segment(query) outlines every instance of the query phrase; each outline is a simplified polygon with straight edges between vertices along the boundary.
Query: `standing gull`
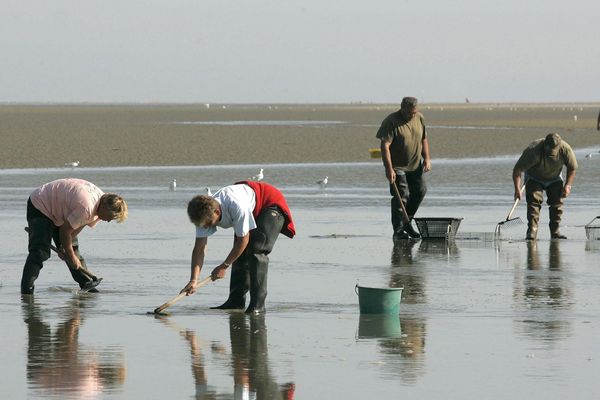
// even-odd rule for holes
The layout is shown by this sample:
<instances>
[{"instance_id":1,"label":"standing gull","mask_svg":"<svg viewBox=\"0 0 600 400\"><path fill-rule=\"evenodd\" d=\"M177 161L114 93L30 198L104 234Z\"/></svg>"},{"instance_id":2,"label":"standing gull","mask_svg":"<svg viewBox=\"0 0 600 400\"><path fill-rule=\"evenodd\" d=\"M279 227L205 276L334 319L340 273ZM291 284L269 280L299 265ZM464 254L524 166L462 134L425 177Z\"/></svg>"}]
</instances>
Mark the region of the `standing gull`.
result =
<instances>
[{"instance_id":1,"label":"standing gull","mask_svg":"<svg viewBox=\"0 0 600 400\"><path fill-rule=\"evenodd\" d=\"M169 190L172 191L176 191L177 185L175 177L170 183L169 186Z\"/></svg>"},{"instance_id":2,"label":"standing gull","mask_svg":"<svg viewBox=\"0 0 600 400\"><path fill-rule=\"evenodd\" d=\"M251 180L255 181L259 181L263 180L264 177L263 170L264 172L263 168L261 168L258 174L252 177Z\"/></svg>"},{"instance_id":3,"label":"standing gull","mask_svg":"<svg viewBox=\"0 0 600 400\"><path fill-rule=\"evenodd\" d=\"M324 178L316 182L322 188L323 188L327 185L328 181L328 176L325 176Z\"/></svg>"},{"instance_id":4,"label":"standing gull","mask_svg":"<svg viewBox=\"0 0 600 400\"><path fill-rule=\"evenodd\" d=\"M77 161L76 161L65 163L65 166L70 166L68 167L74 168L79 166L80 162L78 159Z\"/></svg>"}]
</instances>

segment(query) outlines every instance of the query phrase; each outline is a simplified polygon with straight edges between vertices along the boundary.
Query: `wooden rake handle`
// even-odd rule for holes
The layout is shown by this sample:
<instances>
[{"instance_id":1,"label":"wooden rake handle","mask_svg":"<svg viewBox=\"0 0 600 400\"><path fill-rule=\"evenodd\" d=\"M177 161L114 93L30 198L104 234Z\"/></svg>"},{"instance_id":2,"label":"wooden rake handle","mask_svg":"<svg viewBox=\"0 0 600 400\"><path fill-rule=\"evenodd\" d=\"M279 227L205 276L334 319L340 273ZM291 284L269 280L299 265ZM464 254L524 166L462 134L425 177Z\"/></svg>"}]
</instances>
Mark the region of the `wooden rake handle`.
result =
<instances>
[{"instance_id":1,"label":"wooden rake handle","mask_svg":"<svg viewBox=\"0 0 600 400\"><path fill-rule=\"evenodd\" d=\"M403 222L407 223L410 219L409 218L403 201L398 188L395 181L392 184L393 189L396 197L400 204L402 210L403 216Z\"/></svg>"},{"instance_id":2,"label":"wooden rake handle","mask_svg":"<svg viewBox=\"0 0 600 400\"><path fill-rule=\"evenodd\" d=\"M173 305L179 301L187 295L187 292L182 292L170 300L155 309L153 313L158 314ZM197 288L199 288L203 286L212 280L212 278L210 274L209 276L208 276L198 283Z\"/></svg>"},{"instance_id":3,"label":"wooden rake handle","mask_svg":"<svg viewBox=\"0 0 600 400\"><path fill-rule=\"evenodd\" d=\"M519 198L515 199L514 203L508 214L506 218L506 221L508 221L511 217L515 210L518 204L519 200ZM522 194L525 188L525 186L527 182L527 179L523 184L520 190L520 194Z\"/></svg>"}]
</instances>

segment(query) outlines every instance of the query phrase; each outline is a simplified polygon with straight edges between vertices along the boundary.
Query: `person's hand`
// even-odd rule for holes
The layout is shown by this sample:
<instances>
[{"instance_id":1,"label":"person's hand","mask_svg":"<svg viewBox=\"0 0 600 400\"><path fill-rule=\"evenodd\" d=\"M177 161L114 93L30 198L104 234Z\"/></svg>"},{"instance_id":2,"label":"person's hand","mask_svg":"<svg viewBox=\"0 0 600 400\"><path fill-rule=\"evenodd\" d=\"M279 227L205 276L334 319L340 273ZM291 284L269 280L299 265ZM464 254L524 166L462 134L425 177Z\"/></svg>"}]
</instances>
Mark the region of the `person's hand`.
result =
<instances>
[{"instance_id":1,"label":"person's hand","mask_svg":"<svg viewBox=\"0 0 600 400\"><path fill-rule=\"evenodd\" d=\"M386 177L388 180L390 184L394 183L396 179L396 174L394 169L393 168L390 168L386 169Z\"/></svg>"},{"instance_id":2,"label":"person's hand","mask_svg":"<svg viewBox=\"0 0 600 400\"><path fill-rule=\"evenodd\" d=\"M213 281L224 278L227 270L228 266L224 264L218 265L220 266L215 267L211 273L211 277Z\"/></svg>"},{"instance_id":3,"label":"person's hand","mask_svg":"<svg viewBox=\"0 0 600 400\"><path fill-rule=\"evenodd\" d=\"M571 191L571 185L565 185L563 188L562 194L562 198L565 198L569 196Z\"/></svg>"},{"instance_id":4,"label":"person's hand","mask_svg":"<svg viewBox=\"0 0 600 400\"><path fill-rule=\"evenodd\" d=\"M190 280L186 285L180 292L181 293L186 293L186 296L188 296L196 292L197 285L197 281L195 280Z\"/></svg>"},{"instance_id":5,"label":"person's hand","mask_svg":"<svg viewBox=\"0 0 600 400\"><path fill-rule=\"evenodd\" d=\"M429 159L424 159L423 162L423 170L424 172L428 172L431 171L431 160Z\"/></svg>"},{"instance_id":6,"label":"person's hand","mask_svg":"<svg viewBox=\"0 0 600 400\"><path fill-rule=\"evenodd\" d=\"M514 195L514 199L516 200L519 199L517 200L522 200L522 193L519 189L515 189Z\"/></svg>"}]
</instances>

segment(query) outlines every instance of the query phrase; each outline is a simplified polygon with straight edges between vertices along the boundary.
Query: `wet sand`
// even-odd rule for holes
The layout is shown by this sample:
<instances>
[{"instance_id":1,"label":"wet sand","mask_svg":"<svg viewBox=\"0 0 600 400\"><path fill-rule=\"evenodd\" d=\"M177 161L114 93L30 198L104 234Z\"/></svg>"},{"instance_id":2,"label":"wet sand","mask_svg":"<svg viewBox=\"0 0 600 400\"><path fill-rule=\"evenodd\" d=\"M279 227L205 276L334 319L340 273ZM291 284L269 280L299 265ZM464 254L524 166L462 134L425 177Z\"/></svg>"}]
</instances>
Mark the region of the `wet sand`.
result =
<instances>
[{"instance_id":1,"label":"wet sand","mask_svg":"<svg viewBox=\"0 0 600 400\"><path fill-rule=\"evenodd\" d=\"M0 105L0 168L30 168L61 167L67 162L79 160L82 166L140 166L272 163L351 162L371 160L367 149L379 146L375 133L382 119L397 109L397 105L210 105L193 105ZM530 141L556 130L575 148L584 148L597 145L600 135L595 129L599 104L479 104L475 105L423 104L422 111L428 124L432 158L486 157L518 154ZM267 121L263 126L255 121Z\"/></svg>"}]
</instances>

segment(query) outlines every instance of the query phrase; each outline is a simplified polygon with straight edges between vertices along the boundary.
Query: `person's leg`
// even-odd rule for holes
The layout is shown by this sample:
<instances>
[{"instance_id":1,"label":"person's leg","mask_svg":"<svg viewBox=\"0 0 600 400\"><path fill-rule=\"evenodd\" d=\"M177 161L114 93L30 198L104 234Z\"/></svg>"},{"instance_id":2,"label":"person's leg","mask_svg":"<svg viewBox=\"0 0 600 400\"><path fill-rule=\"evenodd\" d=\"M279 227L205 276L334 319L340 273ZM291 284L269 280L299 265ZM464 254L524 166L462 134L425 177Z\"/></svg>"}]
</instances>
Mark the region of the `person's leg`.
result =
<instances>
[{"instance_id":1,"label":"person's leg","mask_svg":"<svg viewBox=\"0 0 600 400\"><path fill-rule=\"evenodd\" d=\"M535 240L537 236L540 213L543 200L543 187L541 184L530 179L526 184L526 190L527 211L528 227L526 237L527 240Z\"/></svg>"},{"instance_id":2,"label":"person's leg","mask_svg":"<svg viewBox=\"0 0 600 400\"><path fill-rule=\"evenodd\" d=\"M230 283L230 290L228 298L222 305L215 307L211 307L211 309L237 309L241 310L245 308L246 293L248 292L250 285L250 280L248 270L248 247L244 252L231 266Z\"/></svg>"},{"instance_id":3,"label":"person's leg","mask_svg":"<svg viewBox=\"0 0 600 400\"><path fill-rule=\"evenodd\" d=\"M412 172L407 172L406 177L410 194L407 202L406 203L406 208L409 219L409 223L406 225L405 230L411 238L419 238L420 234L412 227L412 221L419 208L419 207L423 200L427 191L426 185L423 172L423 167L421 164L418 169Z\"/></svg>"},{"instance_id":4,"label":"person's leg","mask_svg":"<svg viewBox=\"0 0 600 400\"><path fill-rule=\"evenodd\" d=\"M257 228L251 231L250 235L248 264L250 279L250 302L245 312L255 314L264 312L267 293L267 278L269 258L268 256L272 250L280 232L285 222L285 218L279 209L275 207L270 207L263 210L256 220Z\"/></svg>"},{"instance_id":5,"label":"person's leg","mask_svg":"<svg viewBox=\"0 0 600 400\"><path fill-rule=\"evenodd\" d=\"M79 284L80 288L82 288L89 283L94 280L77 268L77 270L68 265L69 264L65 261L73 279ZM76 255L80 261L83 268L87 268L85 260L81 254L79 250L79 245L77 236L72 241L72 246L74 251ZM57 248L62 248L61 244L59 232L59 228L55 226L52 235ZM93 289L89 291L97 292L97 289Z\"/></svg>"},{"instance_id":6,"label":"person's leg","mask_svg":"<svg viewBox=\"0 0 600 400\"><path fill-rule=\"evenodd\" d=\"M563 200L562 196L563 184L562 180L553 183L546 188L547 199L547 203L549 207L549 226L551 238L558 239L566 239L566 237L560 233L560 224L563 212Z\"/></svg>"},{"instance_id":7,"label":"person's leg","mask_svg":"<svg viewBox=\"0 0 600 400\"><path fill-rule=\"evenodd\" d=\"M29 233L28 254L23 270L21 282L21 294L33 294L34 290L34 283L38 276L44 262L50 258L50 247L53 224L51 220L46 217L38 210L34 208L30 201L28 201L27 216Z\"/></svg>"},{"instance_id":8,"label":"person's leg","mask_svg":"<svg viewBox=\"0 0 600 400\"><path fill-rule=\"evenodd\" d=\"M404 232L403 215L401 207L394 190L393 185L390 184L391 204L391 221L393 229L393 235L394 239L405 239L409 236ZM400 171L396 171L396 178L395 182L403 202L406 205L410 194L405 172Z\"/></svg>"}]
</instances>

